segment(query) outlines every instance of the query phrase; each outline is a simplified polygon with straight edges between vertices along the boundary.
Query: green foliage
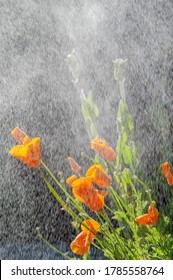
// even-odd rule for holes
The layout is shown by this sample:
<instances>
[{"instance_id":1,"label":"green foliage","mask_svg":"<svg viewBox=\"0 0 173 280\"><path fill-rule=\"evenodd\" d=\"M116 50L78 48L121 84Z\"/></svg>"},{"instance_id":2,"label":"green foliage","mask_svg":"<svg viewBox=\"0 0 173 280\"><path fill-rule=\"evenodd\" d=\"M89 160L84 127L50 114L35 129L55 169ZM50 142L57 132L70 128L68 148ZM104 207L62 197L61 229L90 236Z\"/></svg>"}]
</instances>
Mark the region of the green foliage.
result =
<instances>
[{"instance_id":1,"label":"green foliage","mask_svg":"<svg viewBox=\"0 0 173 280\"><path fill-rule=\"evenodd\" d=\"M94 102L93 97L93 95L91 91L89 91L87 99L82 93L81 95L82 113L88 129L88 132L91 138L98 136L97 130L95 125L95 121L98 116L99 116L99 112L98 108Z\"/></svg>"},{"instance_id":2,"label":"green foliage","mask_svg":"<svg viewBox=\"0 0 173 280\"><path fill-rule=\"evenodd\" d=\"M118 132L122 134L125 130L128 136L129 135L130 137L130 133L133 131L134 127L131 115L130 114L127 104L126 104L121 100L120 100L118 112L117 119L117 126Z\"/></svg>"},{"instance_id":3,"label":"green foliage","mask_svg":"<svg viewBox=\"0 0 173 280\"><path fill-rule=\"evenodd\" d=\"M86 122L87 120L91 121L95 118L99 116L99 112L98 108L94 102L93 97L93 95L91 91L89 91L88 96L86 99L83 95L81 95L82 109L83 116Z\"/></svg>"},{"instance_id":4,"label":"green foliage","mask_svg":"<svg viewBox=\"0 0 173 280\"><path fill-rule=\"evenodd\" d=\"M104 169L104 175L98 169L93 176L96 176L95 181L91 175L90 178L91 186L77 186L81 191L86 187L86 192L80 198L80 192L77 193L76 198L73 197L71 190L66 188L64 181L58 180L44 162L41 159L40 173L49 190L53 196L63 208L72 218L72 225L78 234L81 229L81 225L86 228L81 237L85 239L83 245L86 249L87 242L92 242L96 249L102 252L107 259L143 260L141 259L152 260L173 259L173 224L172 220L173 208L172 201L168 200L167 206L161 205L159 211L159 221L157 218L157 211L150 211L151 207L157 208L157 203L158 193L149 187L146 183L139 179L136 173L139 163L137 152L133 139L134 124L128 106L125 101L124 88L125 61L121 60L115 61L114 70L115 79L119 81L120 85L121 101L120 99L117 117L117 126L118 140L116 150L117 157L116 161L108 162L97 153L95 159L91 159L92 164L100 164ZM95 121L99 114L99 110L94 101L91 90L86 97L80 88L81 98L82 112L86 125L89 136L93 138L98 135ZM76 84L79 88L78 78L79 72L79 66L74 51L68 57L67 61ZM163 112L157 112L157 118L161 116L166 118L160 122L162 127L161 132L162 136L167 137L169 130L169 125L167 116L164 110L160 110ZM99 180L103 180L108 174L112 179L111 186L107 186L108 197L101 196L100 191L106 191L99 189ZM93 195L105 204L94 213L87 208L87 201L91 201ZM63 253L53 246L43 237L37 228L38 236L51 248L68 259L74 259ZM85 222L86 219L98 221L99 225L99 229L97 233L92 230ZM83 252L83 259L87 260L92 258L89 243L87 252ZM157 183L167 184L161 177L161 170L157 168ZM163 189L164 197L171 197L173 189ZM160 133L159 126L153 121L156 117L150 118L155 130ZM56 190L47 178L44 172L48 174L58 189ZM62 191L66 199L62 198L59 189ZM140 222L141 216L147 218ZM98 185L95 190L95 184ZM156 207L155 206L154 199L156 202ZM84 203L86 204L83 208Z\"/></svg>"},{"instance_id":5,"label":"green foliage","mask_svg":"<svg viewBox=\"0 0 173 280\"><path fill-rule=\"evenodd\" d=\"M133 161L132 152L130 146L126 145L125 146L123 152L123 157L125 164L130 165L132 165Z\"/></svg>"},{"instance_id":6,"label":"green foliage","mask_svg":"<svg viewBox=\"0 0 173 280\"><path fill-rule=\"evenodd\" d=\"M116 166L118 170L127 165L131 168L133 169L137 162L137 153L136 148L133 141L132 140L132 133L134 129L133 121L128 108L127 104L121 99L119 105L119 107L117 117L117 131L119 135L118 137L118 141L116 149L117 153L117 157Z\"/></svg>"},{"instance_id":7,"label":"green foliage","mask_svg":"<svg viewBox=\"0 0 173 280\"><path fill-rule=\"evenodd\" d=\"M131 115L128 106L125 101L124 92L120 95L124 98L120 100L117 117L117 126L118 140L116 148L117 157L115 162L107 162L97 153L94 159L91 159L92 163L101 165L107 174L111 174L112 180L111 186L108 190L109 194L109 199L105 198L106 203L104 209L100 212L88 214L82 206L82 202L72 198L70 194L65 189L64 191L69 200L68 204L68 213L72 216L73 220L72 225L78 231L83 219L92 219L93 215L100 225L100 229L95 238L93 245L104 254L105 258L110 259L115 259L140 260L144 259L149 260L173 259L173 240L171 231L173 231L172 224L172 217L167 216L164 209L159 212L159 221L155 223L142 224L138 224L135 219L140 216L148 213L148 208L151 204L153 200L157 200L158 194L149 188L148 185L137 177L136 172L140 164L135 144L133 140L133 135L134 127ZM95 121L99 114L99 110L94 102L92 92L89 92L88 96L81 95L82 113L87 127L88 133L91 138L98 136ZM48 187L56 199L63 205L65 205L48 181L44 178ZM85 261L92 258L90 250L82 256ZM168 123L166 128L161 130L164 136L168 133ZM165 209L169 209L173 214L173 204L169 204ZM120 86L120 91L123 90L123 80L119 78ZM171 195L169 193L165 191L165 195ZM161 175L158 180L162 181ZM162 170L157 170L158 174ZM117 68L116 71L122 71ZM117 78L118 72L115 72ZM156 124L153 124L157 130Z\"/></svg>"}]
</instances>

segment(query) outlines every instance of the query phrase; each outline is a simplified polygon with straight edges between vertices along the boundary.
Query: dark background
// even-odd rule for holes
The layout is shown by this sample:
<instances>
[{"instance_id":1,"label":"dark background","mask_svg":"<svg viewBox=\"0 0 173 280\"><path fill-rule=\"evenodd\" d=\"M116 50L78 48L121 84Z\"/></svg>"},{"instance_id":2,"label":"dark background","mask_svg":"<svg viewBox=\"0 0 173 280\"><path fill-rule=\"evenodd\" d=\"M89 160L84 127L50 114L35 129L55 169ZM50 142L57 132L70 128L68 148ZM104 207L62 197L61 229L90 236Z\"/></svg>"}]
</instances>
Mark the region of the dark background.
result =
<instances>
[{"instance_id":1,"label":"dark background","mask_svg":"<svg viewBox=\"0 0 173 280\"><path fill-rule=\"evenodd\" d=\"M128 59L125 87L126 91L126 97L135 125L135 138L141 160L146 167L150 165L150 173L152 173L152 164L165 161L172 157L172 135L173 77L172 48L173 4L172 0L163 1L159 0L148 1L126 0L117 1L89 0L85 1L37 0L0 0L0 258L5 259L55 259L60 257L41 242L34 229L38 226L43 234L51 243L55 244L65 252L69 249L69 244L75 236L75 232L71 225L71 219L66 213L61 211L59 206L48 190L37 170L31 169L11 157L8 152L15 143L11 136L11 132L14 127L18 126L31 137L41 136L42 158L57 176L60 169L66 179L71 173L66 157L70 155L74 157L86 172L85 159L81 156L82 152L91 153L89 140L82 115L79 95L73 86L72 77L65 60L68 54L75 49L80 65L80 77L84 92L93 91L94 99L100 111L100 115L97 121L97 126L100 136L115 148L117 139L116 126L116 116L120 97L118 85L114 78L112 61L118 58Z\"/></svg>"}]
</instances>

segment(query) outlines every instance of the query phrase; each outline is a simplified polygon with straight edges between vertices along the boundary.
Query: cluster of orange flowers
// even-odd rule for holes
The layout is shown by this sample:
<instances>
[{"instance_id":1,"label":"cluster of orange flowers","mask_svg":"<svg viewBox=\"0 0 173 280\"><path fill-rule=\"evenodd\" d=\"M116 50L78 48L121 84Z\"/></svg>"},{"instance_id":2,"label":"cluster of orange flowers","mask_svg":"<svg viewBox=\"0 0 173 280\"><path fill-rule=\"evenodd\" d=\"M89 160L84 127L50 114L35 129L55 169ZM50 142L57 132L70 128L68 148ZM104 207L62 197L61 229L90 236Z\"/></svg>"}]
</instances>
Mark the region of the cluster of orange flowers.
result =
<instances>
[{"instance_id":1,"label":"cluster of orange flowers","mask_svg":"<svg viewBox=\"0 0 173 280\"><path fill-rule=\"evenodd\" d=\"M95 184L102 189L111 186L111 178L107 175L105 171L101 165L97 164L92 165L87 171L84 177L80 177L80 166L76 163L72 157L68 157L69 162L73 171L77 175L73 175L66 180L66 183L72 187L72 191L74 195L77 199L85 204L89 207L91 211L99 211L103 209L104 205L104 199L108 192L104 190L96 189L93 184ZM13 137L16 139L19 144L15 146L11 149L9 153L25 164L30 167L37 168L40 166L41 160L40 137L33 138L32 141L22 130L17 127L12 132ZM91 220L85 220L81 227L82 231L71 244L70 246L73 252L77 254L84 255L93 241L95 234L99 231L100 226L97 221ZM91 141L91 148L100 154L103 158L109 162L112 162L116 160L116 154L114 150L107 144L107 142L97 137ZM159 213L155 205L154 200L148 208L148 213L144 214L140 216L135 219L138 224L147 225L154 225L158 220ZM173 174L167 161L162 166L162 171L166 178L169 185L173 186Z\"/></svg>"}]
</instances>

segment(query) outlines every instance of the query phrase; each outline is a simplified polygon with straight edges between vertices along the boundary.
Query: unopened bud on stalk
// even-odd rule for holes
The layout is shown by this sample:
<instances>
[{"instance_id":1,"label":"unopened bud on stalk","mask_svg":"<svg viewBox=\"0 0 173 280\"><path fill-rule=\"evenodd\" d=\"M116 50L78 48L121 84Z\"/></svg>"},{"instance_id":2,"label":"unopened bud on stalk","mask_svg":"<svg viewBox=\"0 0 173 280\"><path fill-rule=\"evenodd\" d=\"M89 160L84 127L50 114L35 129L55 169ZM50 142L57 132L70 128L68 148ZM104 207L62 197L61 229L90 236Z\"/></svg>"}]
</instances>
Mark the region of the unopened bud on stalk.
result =
<instances>
[{"instance_id":1,"label":"unopened bud on stalk","mask_svg":"<svg viewBox=\"0 0 173 280\"><path fill-rule=\"evenodd\" d=\"M75 161L72 157L68 157L68 160L72 170L74 171L72 172L79 173L81 168Z\"/></svg>"},{"instance_id":2,"label":"unopened bud on stalk","mask_svg":"<svg viewBox=\"0 0 173 280\"><path fill-rule=\"evenodd\" d=\"M114 76L115 80L117 80L121 81L125 79L126 67L127 59L124 60L120 58L121 59L115 59L117 60L113 61L114 67Z\"/></svg>"}]
</instances>

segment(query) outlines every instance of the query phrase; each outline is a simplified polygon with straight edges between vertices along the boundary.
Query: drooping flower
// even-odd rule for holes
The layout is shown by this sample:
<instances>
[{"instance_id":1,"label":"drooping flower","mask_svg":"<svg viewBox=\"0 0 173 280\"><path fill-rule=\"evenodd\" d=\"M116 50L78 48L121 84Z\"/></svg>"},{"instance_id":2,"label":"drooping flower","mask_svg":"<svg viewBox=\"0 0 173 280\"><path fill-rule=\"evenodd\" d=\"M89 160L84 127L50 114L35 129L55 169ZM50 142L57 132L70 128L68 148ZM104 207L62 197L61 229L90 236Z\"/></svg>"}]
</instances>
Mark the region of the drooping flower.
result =
<instances>
[{"instance_id":1,"label":"drooping flower","mask_svg":"<svg viewBox=\"0 0 173 280\"><path fill-rule=\"evenodd\" d=\"M71 186L74 181L77 180L77 179L76 175L73 175L71 176L66 179L66 183Z\"/></svg>"},{"instance_id":2,"label":"drooping flower","mask_svg":"<svg viewBox=\"0 0 173 280\"><path fill-rule=\"evenodd\" d=\"M144 214L136 218L135 220L138 224L149 225L153 225L157 223L158 219L159 213L157 208L155 208L155 201L152 201L152 202L148 209L148 213L146 214Z\"/></svg>"},{"instance_id":3,"label":"drooping flower","mask_svg":"<svg viewBox=\"0 0 173 280\"><path fill-rule=\"evenodd\" d=\"M86 177L81 177L73 182L71 185L72 187L72 191L75 197L80 201L84 203L89 207L91 211L101 211L104 206L104 196L98 193L94 188L90 179Z\"/></svg>"},{"instance_id":4,"label":"drooping flower","mask_svg":"<svg viewBox=\"0 0 173 280\"><path fill-rule=\"evenodd\" d=\"M97 137L91 141L91 149L95 150L96 151L104 158L109 162L111 162L115 160L116 158L116 154L112 147L109 146L106 141L103 140L98 137Z\"/></svg>"},{"instance_id":5,"label":"drooping flower","mask_svg":"<svg viewBox=\"0 0 173 280\"><path fill-rule=\"evenodd\" d=\"M173 186L173 174L171 170L168 162L166 162L162 164L162 171L164 174L166 178L169 185L172 186Z\"/></svg>"},{"instance_id":6,"label":"drooping flower","mask_svg":"<svg viewBox=\"0 0 173 280\"><path fill-rule=\"evenodd\" d=\"M37 168L39 167L41 159L40 142L40 138L38 137L31 140L30 139L23 131L18 128L15 128L12 132L13 137L21 144L16 146L15 146L11 149L9 153L25 164L30 167Z\"/></svg>"},{"instance_id":7,"label":"drooping flower","mask_svg":"<svg viewBox=\"0 0 173 280\"><path fill-rule=\"evenodd\" d=\"M71 250L74 252L72 253L78 254L83 256L86 253L94 239L95 235L98 231L100 227L99 223L94 220L88 219L90 220L86 220L83 222L87 227L87 228L83 225L81 225L82 232L78 234L74 241L70 244Z\"/></svg>"},{"instance_id":8,"label":"drooping flower","mask_svg":"<svg viewBox=\"0 0 173 280\"><path fill-rule=\"evenodd\" d=\"M81 168L80 167L75 161L72 157L68 157L68 160L72 170L74 171L72 172L79 173Z\"/></svg>"},{"instance_id":9,"label":"drooping flower","mask_svg":"<svg viewBox=\"0 0 173 280\"><path fill-rule=\"evenodd\" d=\"M98 186L102 188L107 187L109 187L111 183L111 178L107 176L107 175L104 170L102 166L98 164L95 164L91 166L86 173L86 177L89 177L93 183L97 184Z\"/></svg>"}]
</instances>

